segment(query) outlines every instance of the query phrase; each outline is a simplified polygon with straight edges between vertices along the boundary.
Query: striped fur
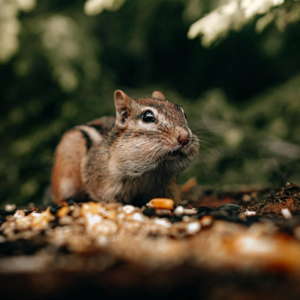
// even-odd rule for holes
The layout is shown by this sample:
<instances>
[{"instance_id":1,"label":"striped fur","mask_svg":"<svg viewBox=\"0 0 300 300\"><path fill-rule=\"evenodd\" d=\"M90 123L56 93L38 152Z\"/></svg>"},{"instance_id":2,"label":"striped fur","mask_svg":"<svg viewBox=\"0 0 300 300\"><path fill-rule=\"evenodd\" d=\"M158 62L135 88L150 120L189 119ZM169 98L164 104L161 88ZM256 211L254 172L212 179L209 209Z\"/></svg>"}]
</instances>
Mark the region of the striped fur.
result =
<instances>
[{"instance_id":1,"label":"striped fur","mask_svg":"<svg viewBox=\"0 0 300 300\"><path fill-rule=\"evenodd\" d=\"M175 178L193 159L198 153L199 141L189 128L182 108L167 101L162 93L155 91L151 97L133 100L121 91L115 91L116 118L105 117L75 128L67 132L63 137L57 148L55 155L55 162L52 175L52 188L54 196L54 201L59 203L73 196L79 200L87 193L93 200L110 202L119 201L140 205L144 204L154 197L167 197L172 198L176 201L180 201L180 192ZM147 110L152 112L156 121L152 123L143 122L143 116ZM181 141L185 141L184 146Z\"/></svg>"}]
</instances>

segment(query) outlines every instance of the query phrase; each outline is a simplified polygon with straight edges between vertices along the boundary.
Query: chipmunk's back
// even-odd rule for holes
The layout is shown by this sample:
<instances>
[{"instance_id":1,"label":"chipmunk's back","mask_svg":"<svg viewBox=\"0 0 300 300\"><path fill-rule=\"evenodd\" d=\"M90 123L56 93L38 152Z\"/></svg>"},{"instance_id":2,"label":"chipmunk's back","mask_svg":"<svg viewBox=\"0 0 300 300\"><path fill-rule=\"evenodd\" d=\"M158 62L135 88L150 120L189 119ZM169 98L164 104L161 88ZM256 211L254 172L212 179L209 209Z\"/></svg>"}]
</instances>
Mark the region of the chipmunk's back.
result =
<instances>
[{"instance_id":1,"label":"chipmunk's back","mask_svg":"<svg viewBox=\"0 0 300 300\"><path fill-rule=\"evenodd\" d=\"M85 125L78 126L66 132L57 147L55 154L55 163L52 171L51 182L51 189L53 201L59 203L69 198L74 198L78 200L87 198L88 196L84 187L84 174L83 165L88 152L93 145L101 142L104 136L108 135L115 123L116 117L103 117L90 122Z\"/></svg>"}]
</instances>

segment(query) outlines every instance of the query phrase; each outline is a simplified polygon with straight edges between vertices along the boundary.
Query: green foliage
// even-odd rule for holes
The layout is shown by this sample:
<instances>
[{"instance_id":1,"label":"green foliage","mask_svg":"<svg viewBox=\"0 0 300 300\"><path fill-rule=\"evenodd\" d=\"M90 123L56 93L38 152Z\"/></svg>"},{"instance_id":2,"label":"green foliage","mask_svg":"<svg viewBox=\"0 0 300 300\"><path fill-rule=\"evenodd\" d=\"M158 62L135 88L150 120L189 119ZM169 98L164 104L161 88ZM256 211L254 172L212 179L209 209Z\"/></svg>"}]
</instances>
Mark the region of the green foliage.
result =
<instances>
[{"instance_id":1,"label":"green foliage","mask_svg":"<svg viewBox=\"0 0 300 300\"><path fill-rule=\"evenodd\" d=\"M285 180L300 181L298 170L300 166L299 104L300 62L299 49L299 3L295 1L248 1L152 0L140 1L107 0L69 1L0 0L0 95L1 103L0 118L0 179L1 203L13 202L21 204L40 201L49 181L54 150L63 132L76 125L81 124L104 115L114 114L113 93L115 89L121 88L134 98L151 94L153 90L160 90L172 101L181 105L185 108L190 123L201 139L201 154L195 163L181 175L181 182L195 175L200 184L219 186L238 184L280 184ZM188 33L191 38L202 34L202 47L198 40L186 38ZM227 14L225 22L217 22L223 13ZM197 24L199 18L201 26L193 32L193 23ZM246 8L252 13L246 18ZM208 22L209 18L219 24Z\"/></svg>"}]
</instances>

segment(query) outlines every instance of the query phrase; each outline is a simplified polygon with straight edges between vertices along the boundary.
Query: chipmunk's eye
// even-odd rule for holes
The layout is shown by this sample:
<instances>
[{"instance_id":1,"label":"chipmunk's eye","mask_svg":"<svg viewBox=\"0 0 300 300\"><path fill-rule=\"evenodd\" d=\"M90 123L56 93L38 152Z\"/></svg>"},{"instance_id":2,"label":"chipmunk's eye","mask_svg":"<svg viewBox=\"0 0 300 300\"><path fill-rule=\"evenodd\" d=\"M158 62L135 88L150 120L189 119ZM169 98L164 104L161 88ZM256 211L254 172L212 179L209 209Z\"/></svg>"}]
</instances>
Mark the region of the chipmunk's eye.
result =
<instances>
[{"instance_id":1,"label":"chipmunk's eye","mask_svg":"<svg viewBox=\"0 0 300 300\"><path fill-rule=\"evenodd\" d=\"M151 111L147 111L143 114L142 119L145 123L153 123L155 122L155 118L153 112Z\"/></svg>"}]
</instances>

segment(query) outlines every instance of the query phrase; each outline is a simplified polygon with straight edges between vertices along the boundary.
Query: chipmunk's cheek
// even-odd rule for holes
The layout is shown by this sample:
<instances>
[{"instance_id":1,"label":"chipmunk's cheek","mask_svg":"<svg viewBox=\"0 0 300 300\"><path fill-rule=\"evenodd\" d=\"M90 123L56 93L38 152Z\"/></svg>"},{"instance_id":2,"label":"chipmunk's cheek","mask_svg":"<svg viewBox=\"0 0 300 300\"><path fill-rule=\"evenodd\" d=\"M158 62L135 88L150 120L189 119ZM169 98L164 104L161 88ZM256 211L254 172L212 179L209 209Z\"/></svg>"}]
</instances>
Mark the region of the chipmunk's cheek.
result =
<instances>
[{"instance_id":1,"label":"chipmunk's cheek","mask_svg":"<svg viewBox=\"0 0 300 300\"><path fill-rule=\"evenodd\" d=\"M190 149L188 149L189 153L190 156L193 157L197 155L198 155L199 151L200 144L198 138L196 137L194 137L193 141L190 146Z\"/></svg>"}]
</instances>

